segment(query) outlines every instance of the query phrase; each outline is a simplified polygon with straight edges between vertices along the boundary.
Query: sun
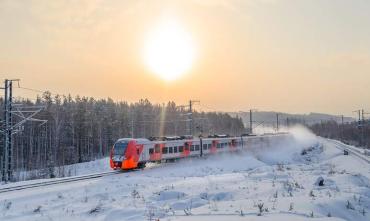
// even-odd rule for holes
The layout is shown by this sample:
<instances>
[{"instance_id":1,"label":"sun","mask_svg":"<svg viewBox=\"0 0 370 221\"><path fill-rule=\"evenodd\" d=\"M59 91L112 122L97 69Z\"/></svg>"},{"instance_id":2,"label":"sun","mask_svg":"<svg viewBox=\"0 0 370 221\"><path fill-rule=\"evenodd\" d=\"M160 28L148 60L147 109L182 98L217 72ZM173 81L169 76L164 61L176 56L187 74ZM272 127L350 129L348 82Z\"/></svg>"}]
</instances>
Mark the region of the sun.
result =
<instances>
[{"instance_id":1,"label":"sun","mask_svg":"<svg viewBox=\"0 0 370 221\"><path fill-rule=\"evenodd\" d=\"M189 33L179 24L175 21L171 20L172 21L166 21L161 23L150 32L147 36L144 49L144 56L145 62L149 69L163 79L169 81L177 79L189 70L193 64L195 53L193 42Z\"/></svg>"}]
</instances>

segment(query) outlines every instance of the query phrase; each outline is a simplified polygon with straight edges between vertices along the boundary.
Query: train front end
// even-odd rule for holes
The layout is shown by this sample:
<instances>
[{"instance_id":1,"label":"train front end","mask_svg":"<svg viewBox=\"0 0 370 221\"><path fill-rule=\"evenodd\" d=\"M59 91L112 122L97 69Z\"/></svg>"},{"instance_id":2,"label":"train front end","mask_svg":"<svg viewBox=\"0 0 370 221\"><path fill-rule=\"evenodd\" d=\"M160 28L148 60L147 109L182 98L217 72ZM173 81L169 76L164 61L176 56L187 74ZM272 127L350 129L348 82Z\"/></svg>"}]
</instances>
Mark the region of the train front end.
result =
<instances>
[{"instance_id":1,"label":"train front end","mask_svg":"<svg viewBox=\"0 0 370 221\"><path fill-rule=\"evenodd\" d=\"M134 139L119 139L114 145L111 151L110 160L110 165L113 170L119 169L125 170L137 168L138 166L140 155L142 151L142 146L138 147Z\"/></svg>"},{"instance_id":2,"label":"train front end","mask_svg":"<svg viewBox=\"0 0 370 221\"><path fill-rule=\"evenodd\" d=\"M123 164L126 157L125 156L127 148L129 144L129 141L117 141L113 146L110 157L110 165L112 169L122 169Z\"/></svg>"}]
</instances>

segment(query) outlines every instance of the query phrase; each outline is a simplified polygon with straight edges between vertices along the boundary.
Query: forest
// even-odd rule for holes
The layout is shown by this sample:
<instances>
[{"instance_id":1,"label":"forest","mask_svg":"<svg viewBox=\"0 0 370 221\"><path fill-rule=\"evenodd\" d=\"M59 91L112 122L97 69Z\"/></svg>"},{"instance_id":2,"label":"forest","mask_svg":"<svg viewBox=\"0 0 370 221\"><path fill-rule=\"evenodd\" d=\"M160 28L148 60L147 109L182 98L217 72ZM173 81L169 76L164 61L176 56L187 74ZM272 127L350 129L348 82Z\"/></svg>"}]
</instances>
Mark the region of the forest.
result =
<instances>
[{"instance_id":1,"label":"forest","mask_svg":"<svg viewBox=\"0 0 370 221\"><path fill-rule=\"evenodd\" d=\"M189 108L185 106L179 106L172 101L165 104L153 104L145 98L135 103L121 102L116 102L111 99L96 99L89 97L53 95L49 92L45 92L35 100L19 99L14 103L28 107L37 106L44 106L43 110L33 118L47 121L28 121L19 128L17 133L12 136L13 160L13 166L15 173L15 180L19 179L20 174L26 171L38 171L34 173L35 178L61 176L60 172L56 173L55 168L57 167L99 159L109 155L111 147L118 138L128 137L141 138L153 136L176 135L184 135L189 133L191 125L194 136L214 134L222 134L239 135L244 132L244 126L240 117L232 117L226 113L192 111L193 123L189 124ZM20 120L17 116L13 114L13 125ZM0 99L1 111L3 112L4 101ZM4 146L3 134L1 134L0 145ZM0 119L5 115L1 112Z\"/></svg>"},{"instance_id":2,"label":"forest","mask_svg":"<svg viewBox=\"0 0 370 221\"><path fill-rule=\"evenodd\" d=\"M333 139L340 140L345 143L352 145L357 146L368 148L370 147L370 126L369 128L370 122L367 120L355 121L342 124L332 120L330 121L325 121L311 125L310 128L315 134L324 137Z\"/></svg>"}]
</instances>

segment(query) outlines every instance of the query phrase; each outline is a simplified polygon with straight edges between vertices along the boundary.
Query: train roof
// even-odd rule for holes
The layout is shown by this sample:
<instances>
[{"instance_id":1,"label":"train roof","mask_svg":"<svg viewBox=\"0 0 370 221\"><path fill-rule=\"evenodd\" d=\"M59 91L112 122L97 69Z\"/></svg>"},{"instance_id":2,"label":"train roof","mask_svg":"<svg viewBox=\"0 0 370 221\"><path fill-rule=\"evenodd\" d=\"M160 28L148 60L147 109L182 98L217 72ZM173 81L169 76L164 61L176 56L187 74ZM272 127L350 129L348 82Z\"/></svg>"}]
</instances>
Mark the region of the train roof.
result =
<instances>
[{"instance_id":1,"label":"train roof","mask_svg":"<svg viewBox=\"0 0 370 221\"><path fill-rule=\"evenodd\" d=\"M134 140L139 143L146 143L151 141L145 138L121 138L116 141L117 142L128 142Z\"/></svg>"},{"instance_id":2,"label":"train roof","mask_svg":"<svg viewBox=\"0 0 370 221\"><path fill-rule=\"evenodd\" d=\"M208 138L226 138L233 137L227 134L215 134L213 135L209 135Z\"/></svg>"},{"instance_id":3,"label":"train roof","mask_svg":"<svg viewBox=\"0 0 370 221\"><path fill-rule=\"evenodd\" d=\"M180 136L168 136L152 137L147 138L151 141L170 141L181 140L185 140L194 139L194 137L190 135L184 135Z\"/></svg>"},{"instance_id":4,"label":"train roof","mask_svg":"<svg viewBox=\"0 0 370 221\"><path fill-rule=\"evenodd\" d=\"M159 137L141 138L121 138L116 141L117 142L128 142L134 140L139 143L143 144L153 142L157 143L164 142L188 141L192 140L197 141L199 141L199 138L188 135L185 135L181 136L165 136ZM207 141L216 139L219 140L224 140L237 139L243 137L248 137L253 138L253 137L257 138L262 137L275 136L288 135L291 133L287 132L281 132L277 133L267 133L258 135L254 134L243 134L240 136L231 136L226 134L218 135L211 135L207 137L203 137L202 139Z\"/></svg>"}]
</instances>

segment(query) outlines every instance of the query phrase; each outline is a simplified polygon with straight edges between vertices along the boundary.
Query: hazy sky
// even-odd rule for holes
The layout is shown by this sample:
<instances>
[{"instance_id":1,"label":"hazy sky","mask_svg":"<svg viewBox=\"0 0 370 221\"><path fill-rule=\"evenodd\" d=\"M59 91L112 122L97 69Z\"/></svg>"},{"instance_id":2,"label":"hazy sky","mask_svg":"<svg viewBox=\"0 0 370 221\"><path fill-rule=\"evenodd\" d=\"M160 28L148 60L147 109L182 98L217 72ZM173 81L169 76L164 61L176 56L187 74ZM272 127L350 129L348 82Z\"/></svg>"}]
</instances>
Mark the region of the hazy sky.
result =
<instances>
[{"instance_id":1,"label":"hazy sky","mask_svg":"<svg viewBox=\"0 0 370 221\"><path fill-rule=\"evenodd\" d=\"M350 115L353 110L360 108L370 109L370 1L366 0L254 0L227 1L223 0L145 1L101 0L69 1L29 0L25 1L9 0L0 0L0 78L21 78L21 86L53 91L64 94L93 96L99 98L110 97L116 100L136 101L144 97L153 102L164 102L172 99L181 105L189 99L199 99L203 105L215 110L232 111L246 110L250 108L290 112L323 112ZM152 73L144 63L142 53L148 31L163 19L176 20L192 37L197 52L192 68L179 79L167 82ZM35 94L16 89L15 94L35 98Z\"/></svg>"}]
</instances>

